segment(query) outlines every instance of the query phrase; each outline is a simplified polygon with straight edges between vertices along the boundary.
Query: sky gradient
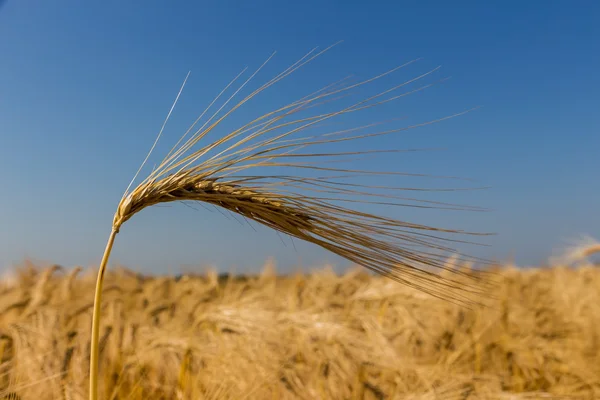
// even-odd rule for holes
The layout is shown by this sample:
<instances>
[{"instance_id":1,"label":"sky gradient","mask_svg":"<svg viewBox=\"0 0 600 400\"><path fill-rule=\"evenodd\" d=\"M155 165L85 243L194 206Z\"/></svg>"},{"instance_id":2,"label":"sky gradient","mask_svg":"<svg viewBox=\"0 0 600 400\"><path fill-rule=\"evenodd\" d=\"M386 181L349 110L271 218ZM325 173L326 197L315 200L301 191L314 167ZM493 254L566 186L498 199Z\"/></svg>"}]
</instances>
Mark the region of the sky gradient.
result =
<instances>
[{"instance_id":1,"label":"sky gradient","mask_svg":"<svg viewBox=\"0 0 600 400\"><path fill-rule=\"evenodd\" d=\"M351 74L364 79L416 58L423 59L398 73L387 84L402 82L439 65L443 66L429 81L452 77L444 83L405 98L384 110L386 116L406 116L410 122L419 122L482 106L475 111L442 123L385 138L377 143L387 148L444 148L431 152L394 155L392 170L472 178L487 190L429 196L434 199L491 208L489 213L396 209L395 214L411 221L498 234L482 241L490 247L465 247L464 251L489 258L514 259L522 266L543 263L557 246L584 233L600 239L599 185L600 157L600 3L593 1L505 2L356 2L340 1L266 2L163 2L7 0L0 8L0 163L3 191L0 197L0 268L6 268L28 257L69 266L99 263L117 202L152 143L188 70L192 74L165 134L159 158L218 93L244 67L255 70L273 51L279 52L256 81L261 84L316 46L325 47L338 41L342 43L231 117L231 126ZM147 272L164 272L205 265L241 272L257 270L272 255L283 270L343 262L324 251L277 234L204 209L174 205L142 211L122 228L111 260ZM428 182L414 180L413 186L427 186Z\"/></svg>"}]
</instances>

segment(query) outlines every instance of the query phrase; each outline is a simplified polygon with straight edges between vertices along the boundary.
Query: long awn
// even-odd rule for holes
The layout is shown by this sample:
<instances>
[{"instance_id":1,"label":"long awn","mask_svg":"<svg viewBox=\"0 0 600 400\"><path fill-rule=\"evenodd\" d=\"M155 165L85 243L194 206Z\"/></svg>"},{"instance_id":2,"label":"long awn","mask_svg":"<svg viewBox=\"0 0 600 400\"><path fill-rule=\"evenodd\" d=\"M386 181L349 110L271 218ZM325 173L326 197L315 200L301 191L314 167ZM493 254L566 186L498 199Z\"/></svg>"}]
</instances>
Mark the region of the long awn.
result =
<instances>
[{"instance_id":1,"label":"long awn","mask_svg":"<svg viewBox=\"0 0 600 400\"><path fill-rule=\"evenodd\" d=\"M401 93L404 87L432 74L438 68L334 110L300 116L302 112L311 111L349 97L353 90L370 84L413 62L408 63L366 80L352 83L344 79L254 119L213 142L200 146L199 142L235 111L257 95L329 50L331 46L322 51L312 50L299 60L228 109L228 105L265 65L273 55L234 91L211 116L207 113L232 85L239 80L245 70L233 79L195 121L156 168L132 190L134 182L149 158L161 136L188 78L184 82L151 149L120 200L112 225L112 230L99 268L94 301L90 361L90 399L96 400L98 395L99 331L102 287L107 264L115 238L124 223L144 208L161 203L180 201L198 201L218 206L288 235L317 245L359 265L431 295L464 304L482 293L481 277L448 268L444 262L447 252L458 253L450 244L461 240L446 238L439 234L462 234L466 232L405 222L389 217L376 215L345 206L371 204L433 208L462 208L454 205L397 196L396 192L419 189L378 185L371 183L357 183L362 179L369 181L379 177L409 175L403 173L343 168L330 164L360 156L370 156L398 150L370 150L322 152L300 152L304 149L366 139L390 134L441 121L456 115L420 124L391 129L364 132L381 124L375 123L330 132L299 137L294 134L318 128L335 118L388 103L431 86L427 84ZM442 276L434 269L450 271ZM252 173L264 169L273 173ZM200 127L196 128L202 118L206 119ZM293 170L290 174L280 171Z\"/></svg>"}]
</instances>

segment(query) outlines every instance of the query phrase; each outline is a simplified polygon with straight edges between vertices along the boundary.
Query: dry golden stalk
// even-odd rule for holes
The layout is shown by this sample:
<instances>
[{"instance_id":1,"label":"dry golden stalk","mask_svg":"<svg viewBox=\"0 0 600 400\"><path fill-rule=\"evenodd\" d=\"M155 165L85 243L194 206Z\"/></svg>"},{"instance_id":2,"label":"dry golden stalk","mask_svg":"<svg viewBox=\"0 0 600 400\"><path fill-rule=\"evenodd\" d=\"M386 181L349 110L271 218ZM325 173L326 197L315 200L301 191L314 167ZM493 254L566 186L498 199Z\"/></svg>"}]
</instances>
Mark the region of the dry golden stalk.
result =
<instances>
[{"instance_id":1,"label":"dry golden stalk","mask_svg":"<svg viewBox=\"0 0 600 400\"><path fill-rule=\"evenodd\" d=\"M589 236L584 236L573 242L572 245L563 250L563 253L558 256L551 257L550 262L555 266L581 264L587 262L590 257L597 253L600 253L600 242Z\"/></svg>"},{"instance_id":2,"label":"dry golden stalk","mask_svg":"<svg viewBox=\"0 0 600 400\"><path fill-rule=\"evenodd\" d=\"M90 399L97 399L99 317L103 281L107 263L116 235L124 223L141 210L156 204L178 201L198 201L218 206L286 234L313 243L360 265L429 294L465 304L470 302L469 296L478 295L477 275L452 271L453 276L441 276L431 271L432 268L445 269L444 260L447 252L457 252L445 244L453 240L434 236L434 232L451 233L465 233L455 230L443 229L405 222L345 207L345 204L368 204L433 208L461 208L453 205L397 196L398 191L426 190L359 183L359 179L411 174L337 168L324 165L330 162L343 161L350 157L394 152L398 150L365 150L350 152L318 152L298 153L303 149L365 139L398 132L439 121L372 132L359 132L376 127L376 123L314 136L295 137L297 133L318 127L322 123L344 115L361 112L427 88L430 84L398 94L400 89L429 75L437 69L335 110L289 119L290 117L346 97L352 90L363 87L396 71L399 67L361 82L350 84L345 80L328 86L285 106L267 113L234 130L228 134L201 147L197 145L226 118L252 98L328 50L317 53L313 50L274 78L258 88L221 115L235 95L250 82L262 66L211 116L194 132L195 126L206 114L215 101L238 79L239 74L200 116L151 174L130 191L132 185L155 147L155 143L120 201L113 220L112 229L98 273L93 314L90 366ZM273 170L273 173L241 175L247 170ZM179 97L180 91L166 119L166 123ZM291 174L282 173L287 169L293 169ZM302 160L323 160L316 163ZM156 140L162 136L162 128Z\"/></svg>"}]
</instances>

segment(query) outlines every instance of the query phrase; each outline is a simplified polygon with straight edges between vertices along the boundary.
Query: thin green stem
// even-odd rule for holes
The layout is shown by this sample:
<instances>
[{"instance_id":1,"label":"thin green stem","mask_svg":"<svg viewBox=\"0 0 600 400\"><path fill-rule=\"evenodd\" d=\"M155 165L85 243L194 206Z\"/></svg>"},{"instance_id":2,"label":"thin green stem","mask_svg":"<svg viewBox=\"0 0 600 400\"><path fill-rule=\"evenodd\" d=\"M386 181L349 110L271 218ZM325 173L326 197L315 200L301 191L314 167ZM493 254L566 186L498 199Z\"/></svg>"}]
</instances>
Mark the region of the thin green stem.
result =
<instances>
[{"instance_id":1,"label":"thin green stem","mask_svg":"<svg viewBox=\"0 0 600 400\"><path fill-rule=\"evenodd\" d=\"M107 265L117 232L117 230L113 229L108 240L99 269L96 284L93 309L92 334L90 348L90 361L89 400L98 400L98 376L99 354L99 330L100 320L101 300L104 277Z\"/></svg>"}]
</instances>

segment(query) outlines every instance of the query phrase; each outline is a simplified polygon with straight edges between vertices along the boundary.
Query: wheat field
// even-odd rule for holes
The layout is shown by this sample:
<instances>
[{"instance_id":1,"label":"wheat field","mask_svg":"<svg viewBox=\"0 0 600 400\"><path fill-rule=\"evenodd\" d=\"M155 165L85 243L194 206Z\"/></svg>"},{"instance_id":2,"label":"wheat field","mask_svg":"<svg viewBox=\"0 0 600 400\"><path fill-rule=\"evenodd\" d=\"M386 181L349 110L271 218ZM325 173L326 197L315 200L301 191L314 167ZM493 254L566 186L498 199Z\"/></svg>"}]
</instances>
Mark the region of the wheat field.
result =
<instances>
[{"instance_id":1,"label":"wheat field","mask_svg":"<svg viewBox=\"0 0 600 400\"><path fill-rule=\"evenodd\" d=\"M124 268L112 268L107 272L102 313L99 394L102 399L458 399L600 398L600 270L590 263L574 267L565 265L543 268L492 267L496 284L484 303L470 308L435 298L381 276L368 274L361 268L338 274L326 267L314 272L279 276L273 263L267 263L258 276L224 276L210 270L198 275L164 276L145 276ZM0 298L0 399L86 399L88 392L90 330L96 269L42 267L27 261L1 282ZM478 273L467 266L451 265L469 274Z\"/></svg>"}]
</instances>

